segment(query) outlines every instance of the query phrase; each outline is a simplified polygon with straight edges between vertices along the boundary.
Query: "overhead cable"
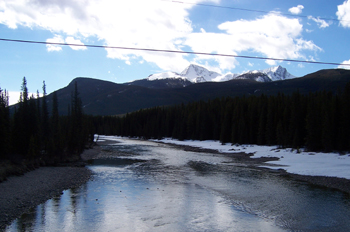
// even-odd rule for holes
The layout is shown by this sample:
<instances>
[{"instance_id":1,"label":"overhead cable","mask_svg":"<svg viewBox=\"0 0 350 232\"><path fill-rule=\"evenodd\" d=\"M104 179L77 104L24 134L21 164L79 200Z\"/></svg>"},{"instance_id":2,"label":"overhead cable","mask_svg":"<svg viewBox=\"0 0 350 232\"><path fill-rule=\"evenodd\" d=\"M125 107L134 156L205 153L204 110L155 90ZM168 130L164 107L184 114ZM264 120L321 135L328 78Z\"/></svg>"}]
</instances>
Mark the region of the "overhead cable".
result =
<instances>
[{"instance_id":1,"label":"overhead cable","mask_svg":"<svg viewBox=\"0 0 350 232\"><path fill-rule=\"evenodd\" d=\"M198 55L214 56L225 57L239 58L252 59L267 60L282 61L291 62L304 63L315 64L345 66L350 66L350 64L346 64L331 62L323 62L303 60L290 59L276 58L269 57L247 56L242 55L224 54L217 53L195 52L191 51L171 50L156 49L144 48L128 47L118 46L98 45L80 44L66 43L41 41L25 40L10 39L0 38L0 41L15 42L21 43L40 44L48 45L67 46L85 47L98 48L112 49L131 50L151 52L175 53L183 54Z\"/></svg>"},{"instance_id":2,"label":"overhead cable","mask_svg":"<svg viewBox=\"0 0 350 232\"><path fill-rule=\"evenodd\" d=\"M184 2L180 1L170 0L161 0L161 1L184 4L200 6L218 8L224 9L237 10L250 12L263 13L265 14L270 13L277 13L281 15L296 17L301 18L309 18L313 16L299 15L291 14L278 12L276 11L268 11L251 9L235 7L224 6L218 5L209 4L199 3ZM324 20L340 22L343 21L349 21L347 20L343 20L335 19L331 18L317 17L317 19Z\"/></svg>"}]
</instances>

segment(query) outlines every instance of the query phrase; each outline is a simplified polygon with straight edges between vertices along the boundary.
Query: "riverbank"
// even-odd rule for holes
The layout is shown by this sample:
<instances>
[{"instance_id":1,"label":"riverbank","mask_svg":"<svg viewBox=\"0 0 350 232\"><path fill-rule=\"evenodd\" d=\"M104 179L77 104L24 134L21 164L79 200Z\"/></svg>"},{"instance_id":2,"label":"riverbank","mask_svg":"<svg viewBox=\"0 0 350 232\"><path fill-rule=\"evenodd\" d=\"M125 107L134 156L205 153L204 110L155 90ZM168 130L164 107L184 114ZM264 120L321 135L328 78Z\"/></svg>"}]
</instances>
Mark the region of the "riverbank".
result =
<instances>
[{"instance_id":1,"label":"riverbank","mask_svg":"<svg viewBox=\"0 0 350 232\"><path fill-rule=\"evenodd\" d=\"M59 167L42 167L26 173L20 176L14 176L8 177L6 181L0 183L0 231L4 230L11 222L22 214L53 197L61 194L64 190L80 186L88 181L92 174L90 170L84 167L74 167L75 163L71 166ZM94 148L85 150L82 156L87 157L94 157L98 155L101 150L100 146L95 146Z\"/></svg>"},{"instance_id":2,"label":"riverbank","mask_svg":"<svg viewBox=\"0 0 350 232\"><path fill-rule=\"evenodd\" d=\"M166 144L186 151L210 153L227 155L239 162L243 162L247 165L254 168L264 169L268 171L273 172L286 178L291 178L298 181L306 182L312 185L322 187L329 188L341 191L350 195L350 154L341 155L334 153L324 153L306 152L301 150L281 149L275 146L241 145L222 144L217 141L195 141L189 140L181 141L168 138L160 140L151 140L155 143ZM117 136L100 136L100 141L109 144L120 142L124 138Z\"/></svg>"},{"instance_id":3,"label":"riverbank","mask_svg":"<svg viewBox=\"0 0 350 232\"><path fill-rule=\"evenodd\" d=\"M237 160L252 164L256 168L265 169L279 174L282 176L311 184L316 186L330 188L350 194L350 154L322 153L308 152L289 149L280 149L275 146L241 145L222 144L217 141L181 141L170 139L154 140L155 141L175 146L185 150L197 152L207 152L225 154Z\"/></svg>"}]
</instances>

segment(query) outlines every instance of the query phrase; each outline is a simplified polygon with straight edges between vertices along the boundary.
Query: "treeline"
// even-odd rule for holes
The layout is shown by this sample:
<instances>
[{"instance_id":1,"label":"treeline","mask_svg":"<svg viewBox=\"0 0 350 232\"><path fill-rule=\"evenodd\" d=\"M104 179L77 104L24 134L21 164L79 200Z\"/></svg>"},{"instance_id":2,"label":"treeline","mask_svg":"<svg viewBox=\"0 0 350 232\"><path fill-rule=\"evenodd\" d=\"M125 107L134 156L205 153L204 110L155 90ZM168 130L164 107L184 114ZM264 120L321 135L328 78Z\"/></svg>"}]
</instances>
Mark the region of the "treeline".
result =
<instances>
[{"instance_id":1,"label":"treeline","mask_svg":"<svg viewBox=\"0 0 350 232\"><path fill-rule=\"evenodd\" d=\"M123 117L94 117L95 132L101 134L108 134L135 137L152 138L159 139L165 137L171 137L181 140L187 139L200 140L219 140L223 143L242 144L277 145L282 147L303 148L312 151L350 151L350 84L349 82L342 92L336 94L324 91L302 95L297 91L290 95L279 94L275 96L255 96L217 99L213 100L196 102L185 105L184 104L170 107L157 107L128 114Z\"/></svg>"},{"instance_id":2,"label":"treeline","mask_svg":"<svg viewBox=\"0 0 350 232\"><path fill-rule=\"evenodd\" d=\"M45 81L43 84L43 90L42 97L39 98L39 92L34 96L29 96L26 78L24 77L22 82L20 99L15 109L13 114L10 115L8 102L9 98L7 92L0 89L0 160L9 160L16 164L20 164L24 163L37 166L42 165L53 165L61 162L72 161L79 158L79 155L83 150L88 142L92 141L91 130L89 132L89 119L83 114L82 105L78 90L77 84L75 84L75 89L71 97L71 103L69 107L69 114L65 116L60 116L58 110L58 102L56 93L53 94L52 112L48 111L46 88Z\"/></svg>"}]
</instances>

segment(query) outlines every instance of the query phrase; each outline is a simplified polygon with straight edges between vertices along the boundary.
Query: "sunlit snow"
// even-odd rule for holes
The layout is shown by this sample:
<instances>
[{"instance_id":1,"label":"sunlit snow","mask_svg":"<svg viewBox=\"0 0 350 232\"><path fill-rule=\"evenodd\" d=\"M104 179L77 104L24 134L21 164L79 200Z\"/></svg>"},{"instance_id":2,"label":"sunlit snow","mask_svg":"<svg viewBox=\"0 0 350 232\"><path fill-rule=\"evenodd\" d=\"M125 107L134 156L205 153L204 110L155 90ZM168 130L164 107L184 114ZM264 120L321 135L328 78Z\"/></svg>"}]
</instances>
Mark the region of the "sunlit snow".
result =
<instances>
[{"instance_id":1,"label":"sunlit snow","mask_svg":"<svg viewBox=\"0 0 350 232\"><path fill-rule=\"evenodd\" d=\"M147 79L151 81L163 79L170 78L182 79L190 81L194 83L205 82L209 81L210 82L221 82L239 78L240 75L245 74L254 74L261 73L263 76L264 74L272 81L274 81L297 78L292 75L284 68L280 66L277 66L262 70L256 70L245 72L241 74L237 74L229 73L223 75L214 71L210 71L202 66L191 64L184 70L180 73L172 72L166 72L154 74L150 75ZM264 80L260 78L257 81L263 82Z\"/></svg>"},{"instance_id":2,"label":"sunlit snow","mask_svg":"<svg viewBox=\"0 0 350 232\"><path fill-rule=\"evenodd\" d=\"M241 145L233 145L229 144L223 145L218 141L194 141L190 140L180 141L168 138L159 141L167 143L186 145L208 149L213 149L223 153L230 153L232 154L242 152L255 154L250 158L271 157L277 157L280 159L276 161L270 161L261 166L273 169L283 169L290 173L305 175L338 177L343 178L350 179L350 154L340 155L336 153L319 153L302 151L297 154L297 150L287 149L280 149L276 146Z\"/></svg>"}]
</instances>

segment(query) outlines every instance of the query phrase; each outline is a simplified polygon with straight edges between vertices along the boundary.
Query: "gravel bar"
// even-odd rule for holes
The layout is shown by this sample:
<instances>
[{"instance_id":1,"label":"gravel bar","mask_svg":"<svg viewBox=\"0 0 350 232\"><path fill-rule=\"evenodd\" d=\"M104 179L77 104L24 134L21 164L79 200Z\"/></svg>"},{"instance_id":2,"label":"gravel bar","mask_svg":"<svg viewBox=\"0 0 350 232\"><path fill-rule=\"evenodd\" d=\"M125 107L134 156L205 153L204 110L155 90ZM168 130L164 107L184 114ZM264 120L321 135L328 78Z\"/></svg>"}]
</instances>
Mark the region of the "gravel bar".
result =
<instances>
[{"instance_id":1,"label":"gravel bar","mask_svg":"<svg viewBox=\"0 0 350 232\"><path fill-rule=\"evenodd\" d=\"M91 177L91 171L84 167L42 167L27 173L22 176L16 176L8 177L8 179L0 184L0 231L4 230L12 221L22 215L22 214L53 197L61 194L63 190L79 186L86 182Z\"/></svg>"}]
</instances>

